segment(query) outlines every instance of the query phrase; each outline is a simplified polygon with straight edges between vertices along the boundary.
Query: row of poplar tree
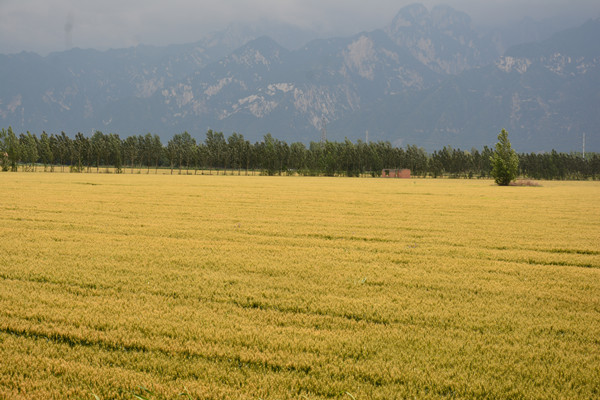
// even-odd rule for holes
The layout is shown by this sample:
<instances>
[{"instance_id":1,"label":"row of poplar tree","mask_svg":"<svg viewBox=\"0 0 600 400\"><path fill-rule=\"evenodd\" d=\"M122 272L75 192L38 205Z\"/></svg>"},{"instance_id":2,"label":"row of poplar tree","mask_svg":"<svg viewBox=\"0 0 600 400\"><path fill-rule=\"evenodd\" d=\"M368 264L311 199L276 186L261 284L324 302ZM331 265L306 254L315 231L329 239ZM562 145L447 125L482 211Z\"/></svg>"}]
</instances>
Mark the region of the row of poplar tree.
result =
<instances>
[{"instance_id":1,"label":"row of poplar tree","mask_svg":"<svg viewBox=\"0 0 600 400\"><path fill-rule=\"evenodd\" d=\"M43 166L44 170L53 171L57 168L74 172L110 171L121 172L169 168L172 173L197 173L201 171L234 171L247 174L257 171L267 175L284 174L342 176L379 175L382 169L407 168L416 176L490 177L492 149L485 147L481 150L474 149L467 151L447 147L429 154L422 149L411 145L404 148L394 147L388 142L352 142L347 139L342 142L311 142L309 146L299 142L288 144L267 134L261 142L251 143L240 134L234 133L227 137L221 132L207 131L205 141L198 141L186 132L174 135L165 145L157 134L132 136L122 139L116 134L107 134L97 131L88 137L80 132L71 138L63 132L59 135L43 133L39 136L28 132L17 136L10 128L0 130L0 165L3 171L22 169L35 171ZM584 159L581 154L552 152L548 153L519 154L519 175L535 179L600 179L600 154L588 154Z\"/></svg>"}]
</instances>

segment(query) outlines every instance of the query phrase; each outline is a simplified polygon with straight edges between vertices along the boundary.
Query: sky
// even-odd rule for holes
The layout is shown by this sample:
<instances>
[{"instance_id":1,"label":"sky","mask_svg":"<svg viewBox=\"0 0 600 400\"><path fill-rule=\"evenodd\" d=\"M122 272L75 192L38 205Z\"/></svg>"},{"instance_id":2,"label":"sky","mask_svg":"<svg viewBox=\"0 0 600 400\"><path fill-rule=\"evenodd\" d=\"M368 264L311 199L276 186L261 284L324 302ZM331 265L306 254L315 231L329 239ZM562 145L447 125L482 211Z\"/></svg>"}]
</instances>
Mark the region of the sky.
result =
<instances>
[{"instance_id":1,"label":"sky","mask_svg":"<svg viewBox=\"0 0 600 400\"><path fill-rule=\"evenodd\" d=\"M389 24L397 12L405 5L412 4L414 0L181 0L0 0L0 54L6 54L31 51L44 55L53 51L62 51L72 47L104 49L129 47L139 44L162 45L194 42L212 32L221 30L234 23L246 23L255 24L265 20L288 23L298 27L312 29L324 36L345 35L381 28ZM484 26L493 26L510 23L528 16L538 20L562 15L581 20L600 17L600 0L424 0L420 2L429 8L438 4L445 4L470 15L474 24Z\"/></svg>"}]
</instances>

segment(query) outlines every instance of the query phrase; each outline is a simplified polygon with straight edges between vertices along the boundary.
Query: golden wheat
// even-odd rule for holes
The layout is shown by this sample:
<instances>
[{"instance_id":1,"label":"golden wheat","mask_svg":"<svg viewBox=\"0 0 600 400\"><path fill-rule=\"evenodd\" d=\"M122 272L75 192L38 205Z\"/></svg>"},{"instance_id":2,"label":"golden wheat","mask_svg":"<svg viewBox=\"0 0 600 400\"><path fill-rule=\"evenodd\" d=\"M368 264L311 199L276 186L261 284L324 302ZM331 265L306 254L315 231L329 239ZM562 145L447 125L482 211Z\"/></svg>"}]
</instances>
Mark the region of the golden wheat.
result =
<instances>
[{"instance_id":1,"label":"golden wheat","mask_svg":"<svg viewBox=\"0 0 600 400\"><path fill-rule=\"evenodd\" d=\"M597 209L600 187L596 182L544 182L542 187L496 187L490 181L369 179L221 176L0 173L2 196L0 208L0 397L22 399L71 398L132 398L139 385L149 388L152 398L177 398L182 391L197 399L404 398L594 398L600 396L600 218Z\"/></svg>"}]
</instances>

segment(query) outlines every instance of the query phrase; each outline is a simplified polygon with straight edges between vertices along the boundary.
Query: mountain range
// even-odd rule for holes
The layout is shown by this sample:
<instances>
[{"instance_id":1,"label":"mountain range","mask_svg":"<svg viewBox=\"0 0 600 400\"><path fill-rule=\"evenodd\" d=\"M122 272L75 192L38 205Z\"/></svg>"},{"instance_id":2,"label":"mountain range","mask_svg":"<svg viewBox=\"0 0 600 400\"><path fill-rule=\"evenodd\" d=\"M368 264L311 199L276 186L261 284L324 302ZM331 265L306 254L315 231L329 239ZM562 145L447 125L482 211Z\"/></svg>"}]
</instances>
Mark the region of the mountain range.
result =
<instances>
[{"instance_id":1,"label":"mountain range","mask_svg":"<svg viewBox=\"0 0 600 400\"><path fill-rule=\"evenodd\" d=\"M19 132L90 133L95 130L127 136L155 132L165 140L184 130L203 139L207 129L239 133L256 142L267 133L288 142L320 141L325 127L328 140L364 139L367 131L370 140L387 140L396 145L414 144L431 151L447 145L466 149L493 145L500 130L506 128L517 151L580 150L584 132L588 150L600 151L600 41L600 19L590 20L582 25L550 34L546 25L538 36L524 29L527 35L546 39L505 47L507 43L519 43L514 34L477 31L467 14L446 6L426 7L416 4L403 8L385 28L348 37L309 40L304 46L298 38L311 38L311 32L292 32L280 26L274 41L264 30L234 27L191 44L161 47L143 46L105 51L73 49L44 57L30 52L0 56L0 125Z\"/></svg>"}]
</instances>

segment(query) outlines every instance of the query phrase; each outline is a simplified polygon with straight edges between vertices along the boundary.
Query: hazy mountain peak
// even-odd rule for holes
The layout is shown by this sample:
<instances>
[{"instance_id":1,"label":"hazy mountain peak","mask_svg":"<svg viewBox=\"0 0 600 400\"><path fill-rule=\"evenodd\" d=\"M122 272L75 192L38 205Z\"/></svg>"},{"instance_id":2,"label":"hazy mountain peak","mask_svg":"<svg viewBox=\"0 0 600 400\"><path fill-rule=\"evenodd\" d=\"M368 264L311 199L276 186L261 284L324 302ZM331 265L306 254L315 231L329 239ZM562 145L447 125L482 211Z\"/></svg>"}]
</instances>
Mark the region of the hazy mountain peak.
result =
<instances>
[{"instance_id":1,"label":"hazy mountain peak","mask_svg":"<svg viewBox=\"0 0 600 400\"><path fill-rule=\"evenodd\" d=\"M227 57L241 65L252 66L261 65L268 68L273 63L279 63L283 54L289 53L288 51L268 36L262 36L249 42L233 53L231 57Z\"/></svg>"},{"instance_id":2,"label":"hazy mountain peak","mask_svg":"<svg viewBox=\"0 0 600 400\"><path fill-rule=\"evenodd\" d=\"M323 117L327 121L332 139L355 138L369 128L372 138L431 146L478 146L491 144L500 127L507 127L515 137L514 144L538 150L540 141L553 146L568 146L573 136L583 131L590 132L599 125L597 111L600 61L600 19L592 20L576 29L566 30L545 41L513 48L501 59L494 53L492 40L485 40L472 28L469 16L450 7L438 6L432 9L416 4L402 9L385 29L359 33L353 36L315 40L294 51L282 47L281 37L275 33L265 36L258 30L233 27L194 43L162 47L144 46L105 51L75 49L42 57L30 52L0 57L0 123L17 131L88 132L98 127L124 135L158 131L166 135L185 130L199 135L209 127L227 132L240 131L253 140L270 131L279 138L291 141L319 138ZM591 146L599 142L590 135L587 139Z\"/></svg>"},{"instance_id":3,"label":"hazy mountain peak","mask_svg":"<svg viewBox=\"0 0 600 400\"><path fill-rule=\"evenodd\" d=\"M471 29L471 20L470 16L447 5L438 5L434 7L429 11L424 5L417 3L405 7L400 10L386 30L391 33L396 33L407 28L416 29L420 27L428 29L447 30L460 30Z\"/></svg>"},{"instance_id":4,"label":"hazy mountain peak","mask_svg":"<svg viewBox=\"0 0 600 400\"><path fill-rule=\"evenodd\" d=\"M492 42L487 43L482 41L471 25L471 20L469 16L448 6L436 6L430 12L422 4L413 4L401 9L392 22L384 30L396 44L409 50L413 56L433 70L438 73L453 74L459 73L470 67L486 64L492 61L496 56Z\"/></svg>"},{"instance_id":5,"label":"hazy mountain peak","mask_svg":"<svg viewBox=\"0 0 600 400\"><path fill-rule=\"evenodd\" d=\"M463 12L455 10L454 8L444 5L437 5L431 11L430 16L433 26L440 30L456 29L461 30L471 30L471 20L470 16Z\"/></svg>"},{"instance_id":6,"label":"hazy mountain peak","mask_svg":"<svg viewBox=\"0 0 600 400\"><path fill-rule=\"evenodd\" d=\"M277 42L269 36L264 35L250 41L243 46L242 45L242 49L251 47L262 50L268 52L273 52L288 51Z\"/></svg>"},{"instance_id":7,"label":"hazy mountain peak","mask_svg":"<svg viewBox=\"0 0 600 400\"><path fill-rule=\"evenodd\" d=\"M425 6L419 3L415 3L402 8L397 14L390 25L388 30L394 31L400 28L404 28L421 25L425 24L429 15L429 12Z\"/></svg>"}]
</instances>

